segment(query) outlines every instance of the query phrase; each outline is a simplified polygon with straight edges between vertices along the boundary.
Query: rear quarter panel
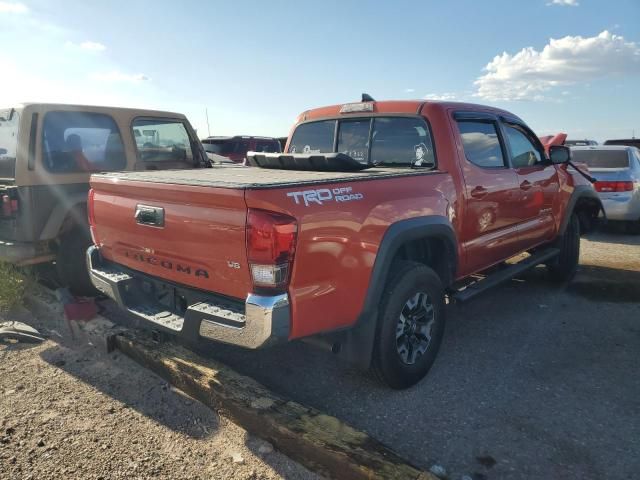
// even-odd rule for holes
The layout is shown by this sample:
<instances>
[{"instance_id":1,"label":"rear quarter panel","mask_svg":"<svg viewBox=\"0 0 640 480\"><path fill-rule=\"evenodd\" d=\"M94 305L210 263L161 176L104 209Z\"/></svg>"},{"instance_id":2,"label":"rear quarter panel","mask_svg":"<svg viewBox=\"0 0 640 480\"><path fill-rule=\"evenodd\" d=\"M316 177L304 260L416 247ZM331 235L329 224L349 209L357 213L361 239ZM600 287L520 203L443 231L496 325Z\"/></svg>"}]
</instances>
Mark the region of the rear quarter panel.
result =
<instances>
[{"instance_id":1,"label":"rear quarter panel","mask_svg":"<svg viewBox=\"0 0 640 480\"><path fill-rule=\"evenodd\" d=\"M447 216L455 191L451 176L443 172L434 172L424 175L378 179L369 181L341 182L320 185L267 190L249 190L246 194L247 207L283 212L298 219L298 240L289 292L294 322L291 331L291 339L352 326L362 311L365 297L379 246L386 231L391 224L404 219L433 215ZM289 193L318 188L329 189L336 195L345 187L351 187L351 193L363 195L361 199L337 203L334 198L321 204L298 202Z\"/></svg>"}]
</instances>

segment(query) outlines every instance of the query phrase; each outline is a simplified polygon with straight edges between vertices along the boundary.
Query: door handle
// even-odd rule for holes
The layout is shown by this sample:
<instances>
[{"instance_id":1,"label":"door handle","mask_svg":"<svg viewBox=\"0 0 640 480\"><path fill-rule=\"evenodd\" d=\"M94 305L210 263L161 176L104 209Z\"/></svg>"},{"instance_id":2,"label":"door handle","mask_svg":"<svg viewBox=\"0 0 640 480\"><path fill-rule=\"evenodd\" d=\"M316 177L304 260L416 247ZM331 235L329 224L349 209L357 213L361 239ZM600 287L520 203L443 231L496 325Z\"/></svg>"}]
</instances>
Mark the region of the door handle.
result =
<instances>
[{"instance_id":1,"label":"door handle","mask_svg":"<svg viewBox=\"0 0 640 480\"><path fill-rule=\"evenodd\" d=\"M528 180L524 180L520 185L520 188L523 190L529 190L532 186L532 185Z\"/></svg>"},{"instance_id":2,"label":"door handle","mask_svg":"<svg viewBox=\"0 0 640 480\"><path fill-rule=\"evenodd\" d=\"M488 193L488 190L483 187L479 186L473 188L470 193L471 197L478 199L484 198Z\"/></svg>"},{"instance_id":3,"label":"door handle","mask_svg":"<svg viewBox=\"0 0 640 480\"><path fill-rule=\"evenodd\" d=\"M164 209L161 207L156 207L137 204L134 216L135 219L138 224L159 227L164 227Z\"/></svg>"}]
</instances>

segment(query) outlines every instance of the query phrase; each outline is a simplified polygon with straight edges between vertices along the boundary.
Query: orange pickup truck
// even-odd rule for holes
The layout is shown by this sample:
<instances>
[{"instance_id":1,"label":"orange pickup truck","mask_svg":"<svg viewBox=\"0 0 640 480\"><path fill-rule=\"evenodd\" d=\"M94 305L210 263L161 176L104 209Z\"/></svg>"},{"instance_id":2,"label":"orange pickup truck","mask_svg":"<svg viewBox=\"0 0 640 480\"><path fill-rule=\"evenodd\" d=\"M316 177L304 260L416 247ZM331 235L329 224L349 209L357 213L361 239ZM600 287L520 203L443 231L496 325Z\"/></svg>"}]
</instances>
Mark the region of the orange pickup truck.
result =
<instances>
[{"instance_id":1,"label":"orange pickup truck","mask_svg":"<svg viewBox=\"0 0 640 480\"><path fill-rule=\"evenodd\" d=\"M538 264L546 264L553 280L570 281L578 264L581 224L592 225L603 209L596 192L577 170L569 169L571 151L562 145L546 148L521 119L507 111L471 104L424 101L365 101L304 111L295 122L284 153L248 153L248 166L220 165L208 170L107 173L92 176L88 213L94 244L86 253L93 284L149 327L194 341L212 340L253 348L304 338L329 346L333 352L364 367L372 367L389 387L405 388L421 380L434 362L445 328L445 301L466 301L477 294ZM505 261L526 251L519 262Z\"/></svg>"}]
</instances>

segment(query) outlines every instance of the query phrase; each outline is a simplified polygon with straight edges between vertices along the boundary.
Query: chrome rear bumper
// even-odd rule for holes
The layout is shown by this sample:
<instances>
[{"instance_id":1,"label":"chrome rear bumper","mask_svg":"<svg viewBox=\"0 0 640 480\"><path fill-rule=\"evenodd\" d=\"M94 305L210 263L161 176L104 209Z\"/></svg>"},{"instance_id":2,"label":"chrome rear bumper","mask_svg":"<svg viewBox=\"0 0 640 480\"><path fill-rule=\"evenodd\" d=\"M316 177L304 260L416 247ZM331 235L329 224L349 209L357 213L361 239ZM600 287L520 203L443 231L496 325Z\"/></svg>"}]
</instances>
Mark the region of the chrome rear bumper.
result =
<instances>
[{"instance_id":1,"label":"chrome rear bumper","mask_svg":"<svg viewBox=\"0 0 640 480\"><path fill-rule=\"evenodd\" d=\"M187 287L170 283L103 260L97 247L91 246L87 252L87 264L92 283L100 291L114 300L118 305L143 322L143 325L192 340L208 339L254 349L288 340L290 327L290 307L288 295L263 296L250 293L243 302L214 294L210 294ZM164 292L172 289L174 293L173 298L185 299L182 307L159 302L154 292L160 289Z\"/></svg>"}]
</instances>

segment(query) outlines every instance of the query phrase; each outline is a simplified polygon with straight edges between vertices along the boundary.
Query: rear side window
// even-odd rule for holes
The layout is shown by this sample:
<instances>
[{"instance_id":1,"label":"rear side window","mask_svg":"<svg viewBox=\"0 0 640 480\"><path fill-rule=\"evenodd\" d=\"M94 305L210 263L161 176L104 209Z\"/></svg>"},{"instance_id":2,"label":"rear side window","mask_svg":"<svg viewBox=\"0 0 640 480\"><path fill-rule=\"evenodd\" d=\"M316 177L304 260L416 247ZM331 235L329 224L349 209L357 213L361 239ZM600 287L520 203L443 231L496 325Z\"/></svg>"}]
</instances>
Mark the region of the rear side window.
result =
<instances>
[{"instance_id":1,"label":"rear side window","mask_svg":"<svg viewBox=\"0 0 640 480\"><path fill-rule=\"evenodd\" d=\"M290 142L288 153L328 153L333 152L336 120L313 122L299 125L296 129Z\"/></svg>"},{"instance_id":2,"label":"rear side window","mask_svg":"<svg viewBox=\"0 0 640 480\"><path fill-rule=\"evenodd\" d=\"M629 168L629 156L627 150L599 150L595 149L583 150L572 149L572 160L575 162L583 163L587 165L591 168Z\"/></svg>"},{"instance_id":3,"label":"rear side window","mask_svg":"<svg viewBox=\"0 0 640 480\"><path fill-rule=\"evenodd\" d=\"M149 163L162 162L179 162L193 164L193 155L190 142L190 138L184 124L180 120L162 119L136 119L133 123L132 128L138 152L138 159L143 162Z\"/></svg>"},{"instance_id":4,"label":"rear side window","mask_svg":"<svg viewBox=\"0 0 640 480\"><path fill-rule=\"evenodd\" d=\"M120 170L126 167L126 159L122 139L118 128L113 118L108 115L88 112L50 112L45 115L43 125L43 162L46 169L54 173L90 172Z\"/></svg>"},{"instance_id":5,"label":"rear side window","mask_svg":"<svg viewBox=\"0 0 640 480\"><path fill-rule=\"evenodd\" d=\"M13 178L15 174L15 166L17 151L19 119L19 113L11 109L9 110L0 110L0 178Z\"/></svg>"},{"instance_id":6,"label":"rear side window","mask_svg":"<svg viewBox=\"0 0 640 480\"><path fill-rule=\"evenodd\" d=\"M504 159L495 123L488 122L458 121L458 126L462 140L465 155L468 160L475 165L485 168L499 168L505 166Z\"/></svg>"},{"instance_id":7,"label":"rear side window","mask_svg":"<svg viewBox=\"0 0 640 480\"><path fill-rule=\"evenodd\" d=\"M265 140L257 139L255 142L255 152L274 153L278 153L281 151L279 142L274 140Z\"/></svg>"},{"instance_id":8,"label":"rear side window","mask_svg":"<svg viewBox=\"0 0 640 480\"><path fill-rule=\"evenodd\" d=\"M435 157L430 132L425 122L418 118L400 118L383 117L374 119L371 152L371 161L375 164L385 166L410 166L435 167Z\"/></svg>"}]
</instances>

